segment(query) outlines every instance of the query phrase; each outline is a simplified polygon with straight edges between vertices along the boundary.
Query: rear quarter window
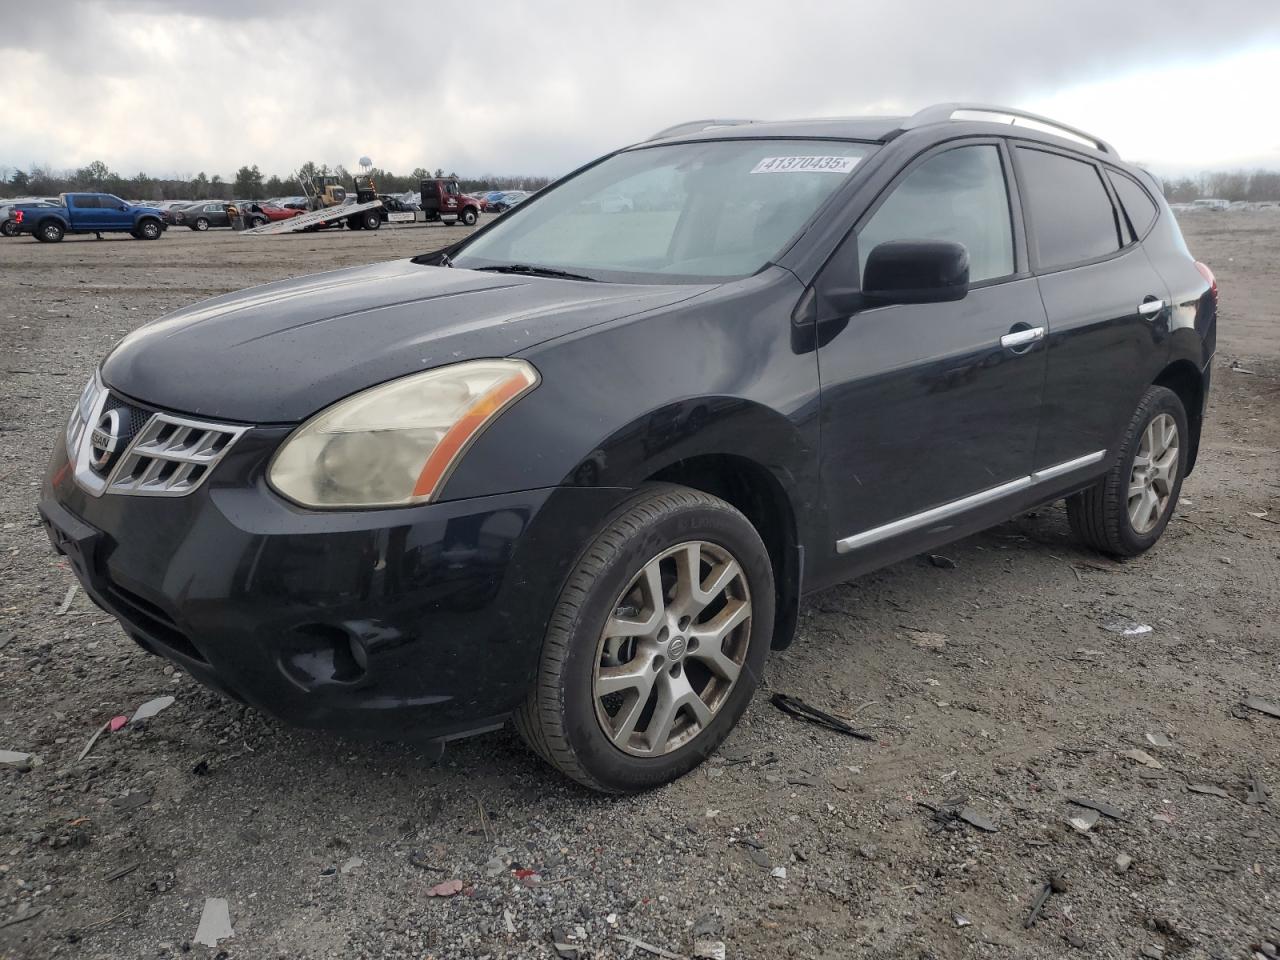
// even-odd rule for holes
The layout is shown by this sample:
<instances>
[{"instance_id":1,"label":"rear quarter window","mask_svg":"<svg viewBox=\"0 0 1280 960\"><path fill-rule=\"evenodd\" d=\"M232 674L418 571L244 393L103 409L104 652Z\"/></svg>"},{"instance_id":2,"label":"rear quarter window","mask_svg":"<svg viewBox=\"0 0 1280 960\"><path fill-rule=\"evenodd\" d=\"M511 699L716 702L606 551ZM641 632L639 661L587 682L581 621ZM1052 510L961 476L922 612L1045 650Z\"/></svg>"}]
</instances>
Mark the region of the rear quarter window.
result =
<instances>
[{"instance_id":1,"label":"rear quarter window","mask_svg":"<svg viewBox=\"0 0 1280 960\"><path fill-rule=\"evenodd\" d=\"M1089 162L1029 147L1017 147L1021 186L1031 225L1031 243L1040 269L1054 269L1102 257L1118 251L1122 245L1118 218L1097 167Z\"/></svg>"},{"instance_id":2,"label":"rear quarter window","mask_svg":"<svg viewBox=\"0 0 1280 960\"><path fill-rule=\"evenodd\" d=\"M1145 190L1134 180L1128 176L1117 171L1108 170L1107 174L1135 233L1135 239L1141 239L1147 233L1157 216L1157 207Z\"/></svg>"}]
</instances>

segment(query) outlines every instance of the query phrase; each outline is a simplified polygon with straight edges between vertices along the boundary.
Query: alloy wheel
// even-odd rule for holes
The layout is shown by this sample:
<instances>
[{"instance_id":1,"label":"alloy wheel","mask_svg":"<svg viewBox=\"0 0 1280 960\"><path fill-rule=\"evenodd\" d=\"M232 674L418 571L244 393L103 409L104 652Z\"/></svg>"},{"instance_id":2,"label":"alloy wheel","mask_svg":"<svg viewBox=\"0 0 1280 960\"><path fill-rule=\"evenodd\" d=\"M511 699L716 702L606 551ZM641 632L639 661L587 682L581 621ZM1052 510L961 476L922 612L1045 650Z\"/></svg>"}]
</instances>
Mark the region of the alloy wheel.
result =
<instances>
[{"instance_id":1,"label":"alloy wheel","mask_svg":"<svg viewBox=\"0 0 1280 960\"><path fill-rule=\"evenodd\" d=\"M1152 419L1144 431L1134 458L1128 490L1128 516L1134 532L1140 535L1148 533L1155 527L1168 508L1179 466L1179 438L1177 425L1173 417L1166 413L1161 413Z\"/></svg>"},{"instance_id":2,"label":"alloy wheel","mask_svg":"<svg viewBox=\"0 0 1280 960\"><path fill-rule=\"evenodd\" d=\"M739 562L723 547L706 541L688 541L669 548L646 563L619 596L598 643L593 679L593 694L597 717L606 736L619 749L632 756L653 757L673 752L697 737L711 722L738 680L750 644L752 605L747 579Z\"/></svg>"}]
</instances>

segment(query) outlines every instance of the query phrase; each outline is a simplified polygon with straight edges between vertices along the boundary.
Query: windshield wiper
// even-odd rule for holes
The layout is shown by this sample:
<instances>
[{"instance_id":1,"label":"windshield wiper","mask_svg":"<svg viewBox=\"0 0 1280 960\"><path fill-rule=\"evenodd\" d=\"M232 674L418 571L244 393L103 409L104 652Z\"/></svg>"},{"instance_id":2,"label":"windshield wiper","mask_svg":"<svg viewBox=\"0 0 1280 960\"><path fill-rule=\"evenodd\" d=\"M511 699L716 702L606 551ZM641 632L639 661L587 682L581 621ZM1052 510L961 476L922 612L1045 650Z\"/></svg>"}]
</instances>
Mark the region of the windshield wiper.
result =
<instances>
[{"instance_id":1,"label":"windshield wiper","mask_svg":"<svg viewBox=\"0 0 1280 960\"><path fill-rule=\"evenodd\" d=\"M546 277L550 278L597 282L596 278L581 274L551 268L519 263L512 263L472 268L478 271L482 271Z\"/></svg>"}]
</instances>

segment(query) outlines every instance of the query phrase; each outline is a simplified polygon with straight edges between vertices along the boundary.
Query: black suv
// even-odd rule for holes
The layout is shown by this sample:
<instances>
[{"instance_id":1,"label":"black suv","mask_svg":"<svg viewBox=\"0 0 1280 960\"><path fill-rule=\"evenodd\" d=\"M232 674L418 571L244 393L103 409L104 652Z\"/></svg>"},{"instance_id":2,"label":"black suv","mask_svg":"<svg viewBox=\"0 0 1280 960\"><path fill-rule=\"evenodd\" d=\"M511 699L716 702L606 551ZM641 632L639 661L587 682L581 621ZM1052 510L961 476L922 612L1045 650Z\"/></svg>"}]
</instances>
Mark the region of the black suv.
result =
<instances>
[{"instance_id":1,"label":"black suv","mask_svg":"<svg viewBox=\"0 0 1280 960\"><path fill-rule=\"evenodd\" d=\"M441 742L513 721L530 745L564 773L593 788L621 793L656 786L691 769L723 740L750 701L769 651L792 641L801 596L1065 497L1072 526L1085 543L1118 556L1143 552L1162 535L1196 455L1214 350L1217 289L1209 269L1193 261L1155 182L1096 137L1014 110L951 104L902 118L684 124L585 166L443 252L266 285L199 303L128 335L95 371L58 442L40 508L54 545L70 558L87 591L138 643L233 697L300 724Z\"/></svg>"}]
</instances>

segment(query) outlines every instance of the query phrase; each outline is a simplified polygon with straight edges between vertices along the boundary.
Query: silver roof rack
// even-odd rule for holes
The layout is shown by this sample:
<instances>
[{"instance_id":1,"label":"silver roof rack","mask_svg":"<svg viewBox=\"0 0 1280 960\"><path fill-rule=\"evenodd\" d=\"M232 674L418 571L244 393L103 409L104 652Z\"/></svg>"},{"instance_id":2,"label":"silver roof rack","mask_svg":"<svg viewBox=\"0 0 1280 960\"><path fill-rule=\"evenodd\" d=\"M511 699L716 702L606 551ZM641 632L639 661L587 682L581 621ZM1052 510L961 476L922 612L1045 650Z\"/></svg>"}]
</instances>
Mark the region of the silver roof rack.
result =
<instances>
[{"instance_id":1,"label":"silver roof rack","mask_svg":"<svg viewBox=\"0 0 1280 960\"><path fill-rule=\"evenodd\" d=\"M1117 152L1107 141L1078 129L1045 117L1014 108L972 103L944 103L925 108L915 113L902 124L900 129L904 131L929 124L950 121L974 121L1002 123L1036 130L1073 141L1114 156Z\"/></svg>"},{"instance_id":2,"label":"silver roof rack","mask_svg":"<svg viewBox=\"0 0 1280 960\"><path fill-rule=\"evenodd\" d=\"M757 121L749 119L731 118L727 119L708 119L685 122L664 129L649 137L645 142L696 133L719 127L731 127L756 123Z\"/></svg>"}]
</instances>

